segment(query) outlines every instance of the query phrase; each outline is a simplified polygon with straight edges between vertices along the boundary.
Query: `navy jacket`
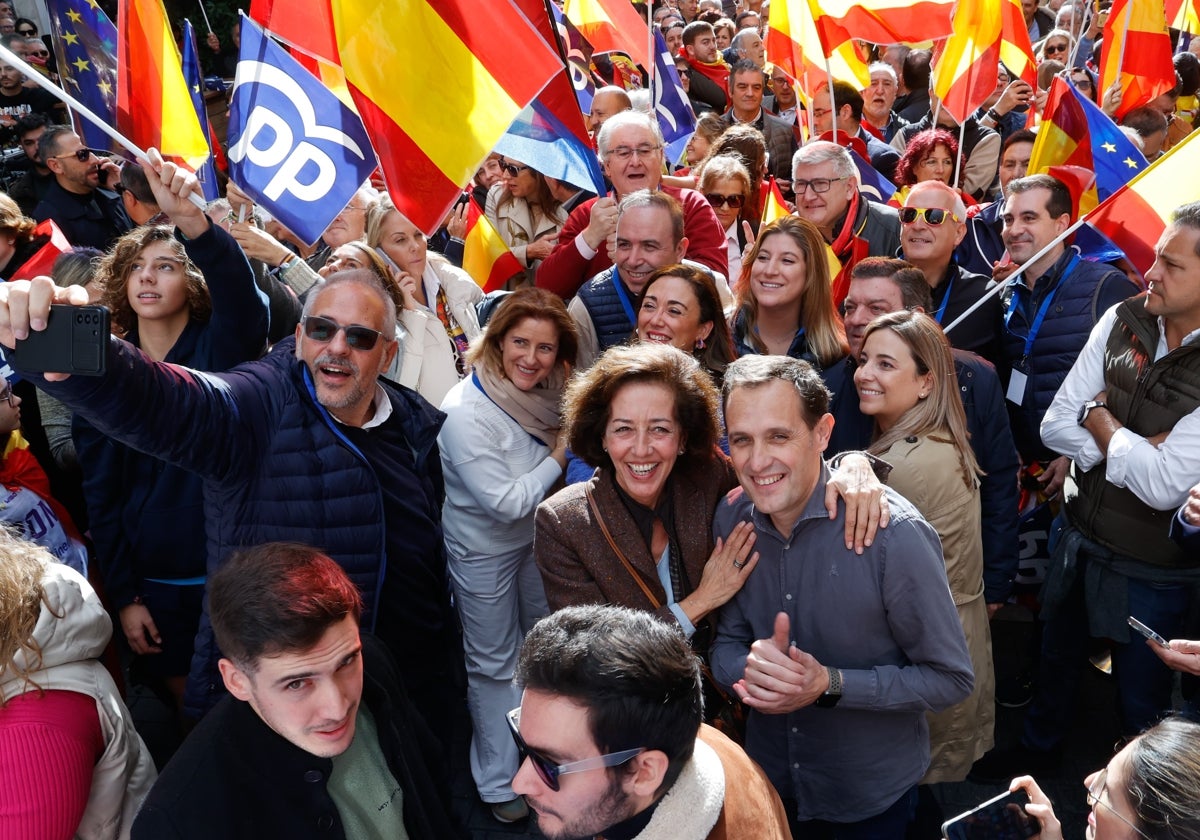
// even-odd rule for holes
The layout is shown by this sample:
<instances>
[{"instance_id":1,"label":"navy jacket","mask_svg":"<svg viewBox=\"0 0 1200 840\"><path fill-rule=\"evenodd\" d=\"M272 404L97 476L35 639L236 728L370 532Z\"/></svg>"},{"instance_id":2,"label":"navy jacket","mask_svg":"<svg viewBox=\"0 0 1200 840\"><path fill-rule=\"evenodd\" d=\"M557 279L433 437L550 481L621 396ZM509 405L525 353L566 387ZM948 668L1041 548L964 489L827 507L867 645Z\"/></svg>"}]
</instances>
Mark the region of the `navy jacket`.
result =
<instances>
[{"instance_id":1,"label":"navy jacket","mask_svg":"<svg viewBox=\"0 0 1200 840\"><path fill-rule=\"evenodd\" d=\"M954 349L955 366L973 451L980 468L985 472L980 487L982 542L984 554L985 602L1000 603L1008 598L1018 566L1018 458L1004 405L1004 397L995 368L984 359L970 352ZM855 364L848 358L824 371L821 376L833 394L830 410L836 420L826 454L866 449L873 437L874 419L859 410L859 399L853 380Z\"/></svg>"},{"instance_id":2,"label":"navy jacket","mask_svg":"<svg viewBox=\"0 0 1200 840\"><path fill-rule=\"evenodd\" d=\"M86 201L81 201L64 189L55 180L34 210L34 218L39 221L49 218L54 220L72 245L93 247L106 251L117 238L134 227L117 194L103 189L96 189Z\"/></svg>"}]
</instances>

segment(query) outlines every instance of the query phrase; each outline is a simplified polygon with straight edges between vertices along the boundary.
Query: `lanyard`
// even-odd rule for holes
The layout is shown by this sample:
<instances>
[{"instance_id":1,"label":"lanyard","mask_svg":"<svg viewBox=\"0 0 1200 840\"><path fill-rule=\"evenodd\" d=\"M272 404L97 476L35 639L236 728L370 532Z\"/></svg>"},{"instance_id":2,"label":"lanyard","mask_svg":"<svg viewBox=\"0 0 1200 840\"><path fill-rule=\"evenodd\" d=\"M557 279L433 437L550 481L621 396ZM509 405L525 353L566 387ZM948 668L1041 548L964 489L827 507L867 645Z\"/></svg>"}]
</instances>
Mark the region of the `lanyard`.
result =
<instances>
[{"instance_id":1,"label":"lanyard","mask_svg":"<svg viewBox=\"0 0 1200 840\"><path fill-rule=\"evenodd\" d=\"M637 317L619 274L617 267L613 265L613 280L616 292L626 315L632 326L637 328Z\"/></svg>"},{"instance_id":2,"label":"lanyard","mask_svg":"<svg viewBox=\"0 0 1200 840\"><path fill-rule=\"evenodd\" d=\"M1023 358L1029 358L1034 342L1051 305L1058 292L1068 279L1080 260L1080 256L1076 253L1060 274L1055 286L1047 293L1036 315L1025 340ZM1009 324L1019 304L1018 297L1018 290L1014 289L1005 318L1005 327L1010 333ZM1021 282L1019 277L1016 282Z\"/></svg>"},{"instance_id":3,"label":"lanyard","mask_svg":"<svg viewBox=\"0 0 1200 840\"><path fill-rule=\"evenodd\" d=\"M954 278L958 271L954 271L947 285L945 294L943 300L934 317L938 324L941 325L953 290Z\"/></svg>"}]
</instances>

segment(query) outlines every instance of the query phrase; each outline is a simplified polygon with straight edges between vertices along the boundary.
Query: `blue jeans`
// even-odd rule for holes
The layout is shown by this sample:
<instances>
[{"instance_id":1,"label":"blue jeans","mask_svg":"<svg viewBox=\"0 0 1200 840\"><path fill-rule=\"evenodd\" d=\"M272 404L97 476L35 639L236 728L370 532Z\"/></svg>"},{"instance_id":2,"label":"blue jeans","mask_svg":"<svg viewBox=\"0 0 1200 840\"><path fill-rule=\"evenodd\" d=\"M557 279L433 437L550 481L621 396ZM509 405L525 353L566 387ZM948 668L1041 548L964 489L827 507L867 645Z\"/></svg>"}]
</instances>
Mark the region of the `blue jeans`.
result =
<instances>
[{"instance_id":1,"label":"blue jeans","mask_svg":"<svg viewBox=\"0 0 1200 840\"><path fill-rule=\"evenodd\" d=\"M1023 743L1028 748L1041 751L1055 750L1069 731L1076 708L1076 697L1080 676L1087 663L1088 623L1083 584L1088 558L1086 549L1078 553L1078 571L1069 595L1054 617L1044 624L1036 694L1024 721ZM1118 706L1125 735L1134 735L1158 721L1171 707L1172 673L1152 651L1141 636L1132 631L1131 642L1112 644L1112 666L1118 689ZM1129 578L1128 583L1128 612L1168 639L1181 637L1193 597L1193 587L1179 584L1160 584Z\"/></svg>"}]
</instances>

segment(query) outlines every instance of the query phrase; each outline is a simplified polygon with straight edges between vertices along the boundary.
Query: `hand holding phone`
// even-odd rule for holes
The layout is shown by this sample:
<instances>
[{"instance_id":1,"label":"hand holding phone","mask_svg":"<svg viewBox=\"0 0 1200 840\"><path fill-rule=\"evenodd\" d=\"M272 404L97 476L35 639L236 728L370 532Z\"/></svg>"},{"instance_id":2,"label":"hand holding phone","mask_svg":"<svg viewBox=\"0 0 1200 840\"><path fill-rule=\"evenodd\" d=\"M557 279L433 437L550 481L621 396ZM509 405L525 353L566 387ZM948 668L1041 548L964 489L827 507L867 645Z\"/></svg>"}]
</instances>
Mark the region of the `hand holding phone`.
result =
<instances>
[{"instance_id":1,"label":"hand holding phone","mask_svg":"<svg viewBox=\"0 0 1200 840\"><path fill-rule=\"evenodd\" d=\"M1029 798L1023 788L1003 793L944 823L942 827L942 836L948 840L1026 840L1039 834L1042 830L1038 822L1026 812L1025 806L1029 804Z\"/></svg>"},{"instance_id":2,"label":"hand holding phone","mask_svg":"<svg viewBox=\"0 0 1200 840\"><path fill-rule=\"evenodd\" d=\"M16 341L14 347L8 354L9 361L20 370L30 372L99 376L105 372L107 347L110 333L109 312L105 307L96 305L80 306L53 304L50 308L46 329L30 332L27 338Z\"/></svg>"},{"instance_id":3,"label":"hand holding phone","mask_svg":"<svg viewBox=\"0 0 1200 840\"><path fill-rule=\"evenodd\" d=\"M1170 644L1165 638L1137 619L1130 615L1127 620L1128 625L1147 639L1155 643L1164 648L1170 648Z\"/></svg>"}]
</instances>

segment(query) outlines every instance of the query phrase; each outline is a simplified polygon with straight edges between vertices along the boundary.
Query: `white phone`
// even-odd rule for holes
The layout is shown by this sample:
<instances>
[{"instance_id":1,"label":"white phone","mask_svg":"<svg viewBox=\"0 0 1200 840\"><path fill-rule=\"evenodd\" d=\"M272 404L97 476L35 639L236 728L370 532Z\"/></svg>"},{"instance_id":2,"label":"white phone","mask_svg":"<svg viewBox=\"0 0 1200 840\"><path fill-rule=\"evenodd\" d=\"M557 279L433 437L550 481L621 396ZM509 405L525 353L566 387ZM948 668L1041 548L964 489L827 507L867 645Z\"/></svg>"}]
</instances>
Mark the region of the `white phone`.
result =
<instances>
[{"instance_id":1,"label":"white phone","mask_svg":"<svg viewBox=\"0 0 1200 840\"><path fill-rule=\"evenodd\" d=\"M1143 623L1130 615L1127 620L1128 625L1149 640L1154 642L1164 648L1170 648L1168 641L1159 634Z\"/></svg>"}]
</instances>

